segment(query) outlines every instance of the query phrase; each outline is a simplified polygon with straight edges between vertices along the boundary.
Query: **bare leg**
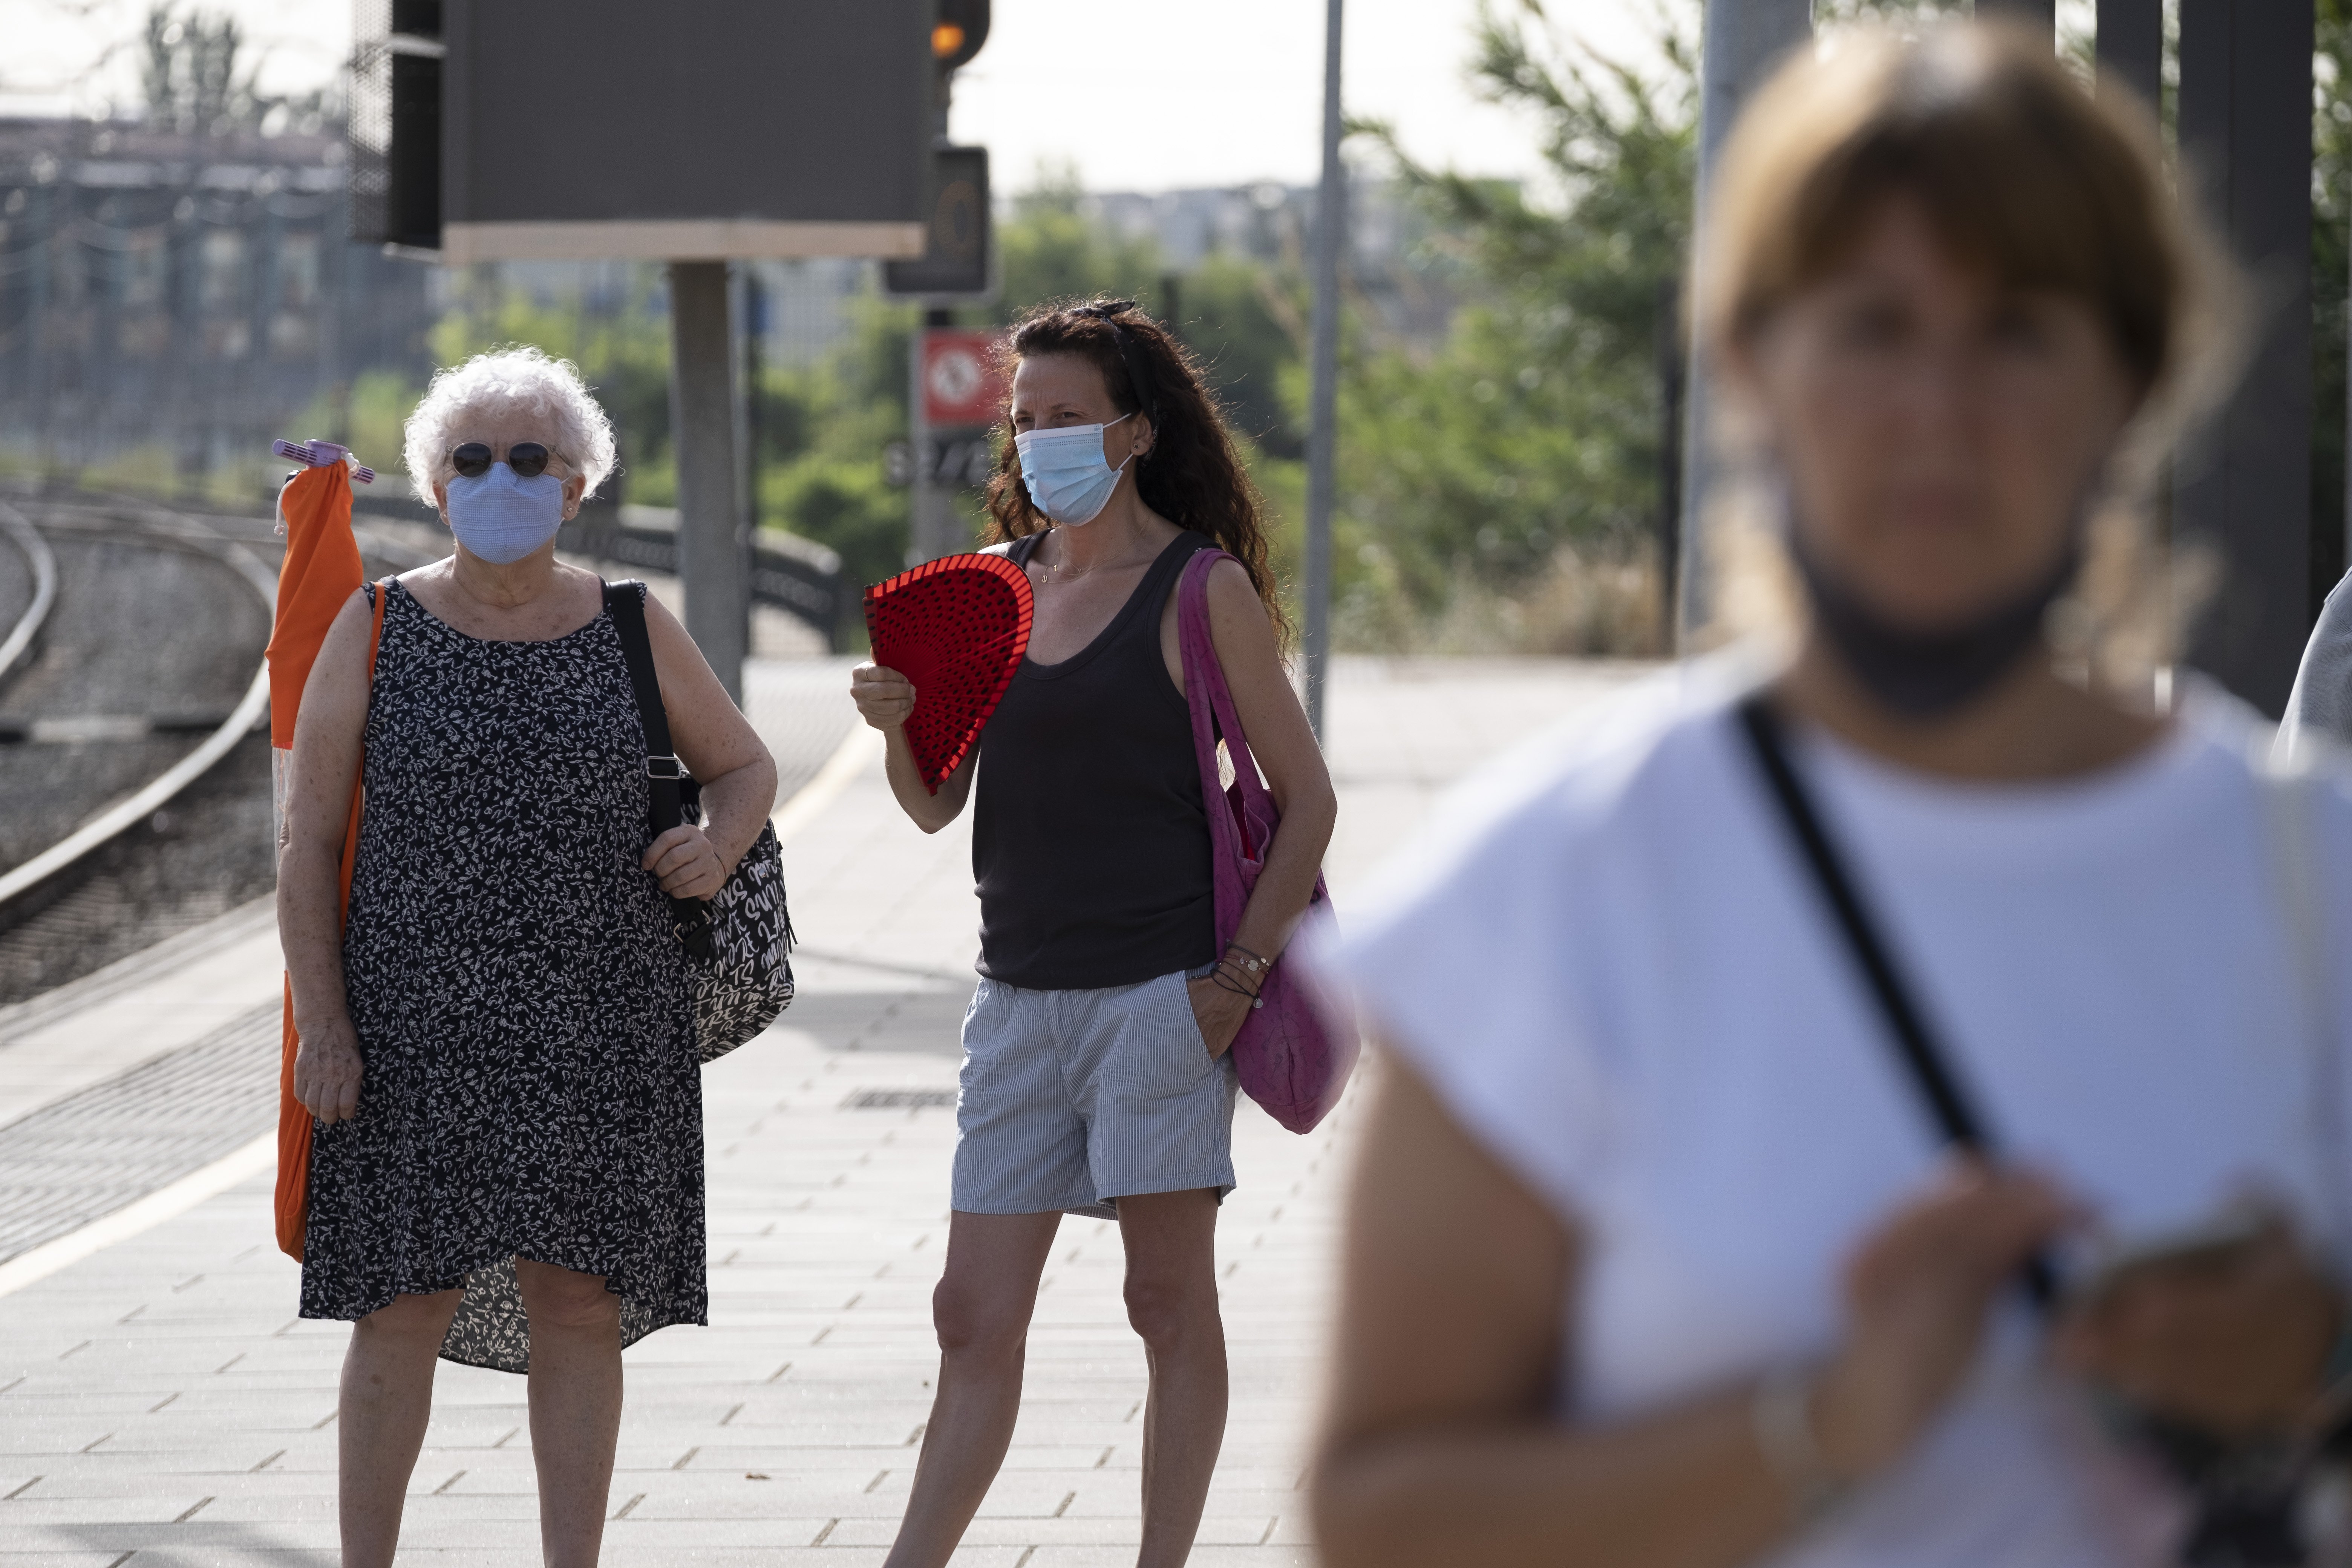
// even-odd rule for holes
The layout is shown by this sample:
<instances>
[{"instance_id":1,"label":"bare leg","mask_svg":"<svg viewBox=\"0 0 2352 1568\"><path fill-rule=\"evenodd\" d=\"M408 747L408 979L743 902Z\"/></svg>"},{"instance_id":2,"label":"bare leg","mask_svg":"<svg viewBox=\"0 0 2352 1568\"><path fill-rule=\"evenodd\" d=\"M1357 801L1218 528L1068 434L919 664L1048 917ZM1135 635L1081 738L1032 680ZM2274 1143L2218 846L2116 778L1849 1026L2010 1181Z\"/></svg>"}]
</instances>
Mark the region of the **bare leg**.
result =
<instances>
[{"instance_id":1,"label":"bare leg","mask_svg":"<svg viewBox=\"0 0 2352 1568\"><path fill-rule=\"evenodd\" d=\"M1223 1435L1228 1405L1228 1371L1214 1268L1213 1237L1218 1208L1213 1189L1121 1197L1118 1205L1127 1257L1125 1294L1130 1322L1145 1342L1149 1377L1143 1457L1143 1537L1138 1568L1180 1568L1192 1550Z\"/></svg>"},{"instance_id":2,"label":"bare leg","mask_svg":"<svg viewBox=\"0 0 2352 1568\"><path fill-rule=\"evenodd\" d=\"M534 1460L539 1480L543 1557L548 1568L592 1568L597 1561L614 1458L623 1399L618 1298L605 1289L604 1279L518 1258L517 1279L530 1320L529 1406Z\"/></svg>"},{"instance_id":3,"label":"bare leg","mask_svg":"<svg viewBox=\"0 0 2352 1568\"><path fill-rule=\"evenodd\" d=\"M1059 1212L1014 1215L986 1215L956 1211L952 1215L945 1270L934 1296L934 1319L942 1355L934 1405L923 1441L908 1506L885 1568L940 1568L947 1563L1002 1465L1017 1419L1028 1327L1042 1271L1060 1219Z\"/></svg>"},{"instance_id":4,"label":"bare leg","mask_svg":"<svg viewBox=\"0 0 2352 1568\"><path fill-rule=\"evenodd\" d=\"M404 1295L354 1324L343 1365L338 1406L339 1510L344 1568L389 1568L394 1558L405 1491L426 1431L437 1352L464 1292L456 1289L426 1295Z\"/></svg>"}]
</instances>

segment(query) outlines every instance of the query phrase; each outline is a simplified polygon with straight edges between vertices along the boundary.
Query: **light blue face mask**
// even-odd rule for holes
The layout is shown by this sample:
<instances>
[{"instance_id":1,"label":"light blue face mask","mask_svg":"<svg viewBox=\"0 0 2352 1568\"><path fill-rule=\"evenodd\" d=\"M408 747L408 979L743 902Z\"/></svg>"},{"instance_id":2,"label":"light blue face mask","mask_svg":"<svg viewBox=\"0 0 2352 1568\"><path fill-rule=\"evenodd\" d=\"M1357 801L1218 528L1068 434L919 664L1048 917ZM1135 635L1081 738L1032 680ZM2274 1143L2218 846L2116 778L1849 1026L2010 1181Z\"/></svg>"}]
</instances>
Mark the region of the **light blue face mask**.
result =
<instances>
[{"instance_id":1,"label":"light blue face mask","mask_svg":"<svg viewBox=\"0 0 2352 1568\"><path fill-rule=\"evenodd\" d=\"M562 521L564 479L549 471L528 479L518 477L509 465L499 460L478 477L452 476L446 487L447 517L456 540L470 553L486 562L502 564L520 561L553 540Z\"/></svg>"},{"instance_id":2,"label":"light blue face mask","mask_svg":"<svg viewBox=\"0 0 2352 1568\"><path fill-rule=\"evenodd\" d=\"M1015 443L1026 489L1036 507L1056 524L1077 526L1092 521L1106 507L1127 464L1111 468L1104 452L1103 432L1131 416L1104 424L1033 430L1016 435Z\"/></svg>"}]
</instances>

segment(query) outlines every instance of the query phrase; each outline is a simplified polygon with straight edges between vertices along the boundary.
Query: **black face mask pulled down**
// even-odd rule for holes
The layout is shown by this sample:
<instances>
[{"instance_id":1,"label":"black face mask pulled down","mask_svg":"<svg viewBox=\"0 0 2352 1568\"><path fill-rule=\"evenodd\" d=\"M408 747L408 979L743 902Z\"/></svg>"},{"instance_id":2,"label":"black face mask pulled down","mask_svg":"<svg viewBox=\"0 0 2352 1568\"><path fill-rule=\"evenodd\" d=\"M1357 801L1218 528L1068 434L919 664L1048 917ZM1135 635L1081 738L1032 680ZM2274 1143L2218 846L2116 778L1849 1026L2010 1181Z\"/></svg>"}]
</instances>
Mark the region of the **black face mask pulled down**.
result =
<instances>
[{"instance_id":1,"label":"black face mask pulled down","mask_svg":"<svg viewBox=\"0 0 2352 1568\"><path fill-rule=\"evenodd\" d=\"M2080 567L2080 541L2071 536L2051 572L2023 593L1957 626L1925 633L1892 625L1831 575L1803 544L1801 529L1791 525L1788 534L1789 551L1807 590L1816 623L1856 680L1879 702L1907 720L1932 721L1958 710L1987 692L2041 644L2047 610L2070 587Z\"/></svg>"}]
</instances>

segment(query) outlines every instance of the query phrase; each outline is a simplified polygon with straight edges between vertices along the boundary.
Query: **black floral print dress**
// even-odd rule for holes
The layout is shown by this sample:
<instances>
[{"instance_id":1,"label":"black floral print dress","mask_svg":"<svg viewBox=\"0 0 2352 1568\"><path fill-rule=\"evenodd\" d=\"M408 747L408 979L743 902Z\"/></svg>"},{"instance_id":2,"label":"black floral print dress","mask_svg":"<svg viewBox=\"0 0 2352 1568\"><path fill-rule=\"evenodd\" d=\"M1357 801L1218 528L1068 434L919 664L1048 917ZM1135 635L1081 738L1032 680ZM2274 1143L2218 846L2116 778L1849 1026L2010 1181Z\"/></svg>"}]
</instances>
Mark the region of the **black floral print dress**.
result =
<instances>
[{"instance_id":1,"label":"black floral print dress","mask_svg":"<svg viewBox=\"0 0 2352 1568\"><path fill-rule=\"evenodd\" d=\"M356 1118L315 1129L300 1310L304 1317L353 1321L404 1294L467 1288L441 1354L453 1361L522 1373L529 1367L528 1321L514 1278L518 1256L602 1277L619 1298L624 1344L670 1323L707 1321L701 1088L681 949L655 880L638 863L650 834L641 724L610 616L554 641L486 642L448 627L395 582L389 589L365 731L365 801L343 950L348 1004L364 1062Z\"/></svg>"}]
</instances>

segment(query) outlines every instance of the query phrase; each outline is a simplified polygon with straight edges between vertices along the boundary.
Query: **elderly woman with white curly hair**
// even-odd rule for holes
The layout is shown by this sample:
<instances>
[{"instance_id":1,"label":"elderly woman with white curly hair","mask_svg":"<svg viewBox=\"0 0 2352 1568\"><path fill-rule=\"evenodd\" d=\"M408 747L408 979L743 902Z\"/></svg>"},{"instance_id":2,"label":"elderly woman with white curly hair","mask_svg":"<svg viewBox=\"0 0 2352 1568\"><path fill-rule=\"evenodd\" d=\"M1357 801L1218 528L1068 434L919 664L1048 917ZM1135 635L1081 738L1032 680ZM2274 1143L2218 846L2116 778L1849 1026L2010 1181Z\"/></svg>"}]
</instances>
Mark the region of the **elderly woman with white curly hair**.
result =
<instances>
[{"instance_id":1,"label":"elderly woman with white curly hair","mask_svg":"<svg viewBox=\"0 0 2352 1568\"><path fill-rule=\"evenodd\" d=\"M339 1405L342 1563L354 1568L392 1563L404 1490L426 1427L436 1358L525 1373L547 1563L595 1561L617 1437L624 1345L664 1325L706 1320L701 1100L682 954L662 895L709 897L759 834L776 791L773 763L676 620L640 596L677 755L702 785L708 825L651 833L642 723L604 583L555 559L555 534L614 462L611 426L569 364L515 348L477 357L437 376L406 426L408 471L455 536L449 558L362 590L340 613L308 681L296 731L278 910L300 1043L293 1092L316 1117L300 1314L353 1321ZM339 869L355 780L364 780L347 923L338 934Z\"/></svg>"}]
</instances>

